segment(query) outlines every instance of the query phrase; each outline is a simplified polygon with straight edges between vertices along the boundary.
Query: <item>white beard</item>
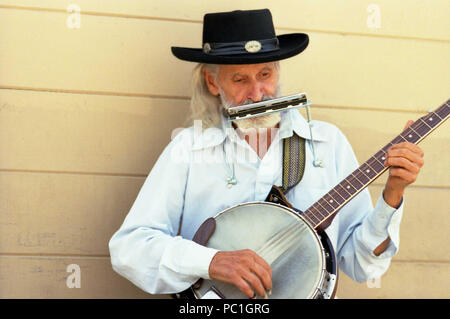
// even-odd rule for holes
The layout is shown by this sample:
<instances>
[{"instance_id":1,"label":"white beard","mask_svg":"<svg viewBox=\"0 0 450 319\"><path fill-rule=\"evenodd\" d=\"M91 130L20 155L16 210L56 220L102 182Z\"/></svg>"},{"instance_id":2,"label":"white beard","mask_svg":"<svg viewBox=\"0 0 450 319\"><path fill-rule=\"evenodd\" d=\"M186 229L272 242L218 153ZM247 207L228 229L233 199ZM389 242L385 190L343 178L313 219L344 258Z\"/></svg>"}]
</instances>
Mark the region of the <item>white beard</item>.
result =
<instances>
[{"instance_id":1,"label":"white beard","mask_svg":"<svg viewBox=\"0 0 450 319\"><path fill-rule=\"evenodd\" d=\"M280 113L278 112L262 116L239 120L233 122L241 131L245 132L246 130L250 130L264 128L272 128L276 126L280 122L281 118ZM229 102L221 88L219 88L221 103L222 101L222 106L226 109L235 105ZM262 101L272 99L280 96L280 87L278 86L276 92L274 96L265 95L262 97ZM251 100L247 100L237 106L239 106L255 103Z\"/></svg>"}]
</instances>

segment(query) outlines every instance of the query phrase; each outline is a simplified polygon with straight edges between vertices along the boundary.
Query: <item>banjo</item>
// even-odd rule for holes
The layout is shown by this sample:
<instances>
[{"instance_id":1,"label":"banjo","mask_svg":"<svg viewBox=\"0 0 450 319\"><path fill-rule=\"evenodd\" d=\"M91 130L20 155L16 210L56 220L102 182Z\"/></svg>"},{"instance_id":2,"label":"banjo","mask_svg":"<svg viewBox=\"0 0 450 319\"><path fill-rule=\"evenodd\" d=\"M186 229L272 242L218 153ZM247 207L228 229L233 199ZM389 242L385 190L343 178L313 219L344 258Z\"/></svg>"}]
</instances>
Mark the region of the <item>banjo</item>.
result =
<instances>
[{"instance_id":1,"label":"banjo","mask_svg":"<svg viewBox=\"0 0 450 319\"><path fill-rule=\"evenodd\" d=\"M331 243L325 232L339 210L389 168L383 165L388 148L393 145L406 141L416 144L420 142L447 119L450 113L450 99L440 107L417 120L334 187L311 206L303 212L296 209L287 201L279 187L274 186L265 201L244 203L233 206L204 221L194 236L193 241L205 246L224 251L251 249L267 261L272 269L272 293L269 298L297 299L310 298L334 298L337 289L338 269L336 257ZM190 294L197 298L248 298L237 288L231 284L214 280L199 279L190 289ZM287 100L276 103L280 109L280 103L292 105ZM262 114L266 111L259 106L258 112ZM247 108L245 115L250 114Z\"/></svg>"}]
</instances>

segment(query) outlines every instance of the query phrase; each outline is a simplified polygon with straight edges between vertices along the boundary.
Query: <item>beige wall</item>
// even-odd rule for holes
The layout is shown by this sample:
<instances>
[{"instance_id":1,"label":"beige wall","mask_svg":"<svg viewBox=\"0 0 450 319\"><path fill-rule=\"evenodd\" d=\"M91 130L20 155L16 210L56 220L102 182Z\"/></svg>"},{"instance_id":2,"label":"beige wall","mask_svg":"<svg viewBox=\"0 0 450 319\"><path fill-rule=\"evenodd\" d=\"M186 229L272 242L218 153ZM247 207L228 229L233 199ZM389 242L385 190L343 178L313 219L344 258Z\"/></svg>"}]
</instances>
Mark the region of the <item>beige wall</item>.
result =
<instances>
[{"instance_id":1,"label":"beige wall","mask_svg":"<svg viewBox=\"0 0 450 319\"><path fill-rule=\"evenodd\" d=\"M0 298L151 298L111 270L107 242L122 222L157 157L170 139L172 129L183 125L188 103L188 80L193 64L177 60L170 53L170 45L200 47L203 13L208 12L267 7L271 9L278 33L307 32L310 36L310 47L299 56L282 62L283 94L306 91L314 104L313 117L337 124L349 138L360 161L365 160L401 130L407 119L415 119L448 99L450 83L449 61L450 57L450 2L446 0L424 1L415 0L267 1L238 1L98 0L50 1L0 0ZM342 298L450 298L449 199L449 151L450 131L447 123L421 144L426 154L426 163L420 178L406 193L406 207L401 232L401 248L384 277L370 289L367 284L355 284L342 274L338 294ZM81 271L81 288L67 288L67 266L78 264ZM67 7L72 3L81 7L80 28L69 28ZM370 28L367 23L373 13L366 11L372 2L380 8L381 28ZM369 188L375 198L379 196L385 177Z\"/></svg>"}]
</instances>

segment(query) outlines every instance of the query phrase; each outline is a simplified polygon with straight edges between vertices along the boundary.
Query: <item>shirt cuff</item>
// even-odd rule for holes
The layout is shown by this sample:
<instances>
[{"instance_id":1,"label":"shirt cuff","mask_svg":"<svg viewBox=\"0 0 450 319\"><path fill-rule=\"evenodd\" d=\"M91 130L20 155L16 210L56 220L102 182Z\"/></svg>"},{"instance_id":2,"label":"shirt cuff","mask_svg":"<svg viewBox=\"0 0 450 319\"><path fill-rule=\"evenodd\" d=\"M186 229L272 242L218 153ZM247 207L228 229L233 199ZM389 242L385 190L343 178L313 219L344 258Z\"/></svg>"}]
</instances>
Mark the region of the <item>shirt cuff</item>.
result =
<instances>
[{"instance_id":1,"label":"shirt cuff","mask_svg":"<svg viewBox=\"0 0 450 319\"><path fill-rule=\"evenodd\" d=\"M404 199L402 198L400 205L397 209L390 206L385 202L381 194L373 211L368 216L364 226L363 237L366 245L370 250L372 257L381 258L389 258L396 254L399 248L400 238L399 234L400 230L400 224L403 212L404 203ZM388 236L390 238L390 242L386 250L378 256L373 255L373 250L381 244Z\"/></svg>"},{"instance_id":2,"label":"shirt cuff","mask_svg":"<svg viewBox=\"0 0 450 319\"><path fill-rule=\"evenodd\" d=\"M192 260L189 265L191 273L196 276L206 279L210 279L209 272L209 267L212 260L215 255L218 251L218 250L200 245L196 243L192 242L195 247L191 247L190 251L187 256L191 256Z\"/></svg>"},{"instance_id":3,"label":"shirt cuff","mask_svg":"<svg viewBox=\"0 0 450 319\"><path fill-rule=\"evenodd\" d=\"M218 250L200 245L190 240L184 239L179 236L174 238L172 245L166 249L166 251L162 259L162 265L167 268L172 270L173 272L192 277L198 277L206 279L210 279L209 274L209 266L214 256L218 251Z\"/></svg>"}]
</instances>

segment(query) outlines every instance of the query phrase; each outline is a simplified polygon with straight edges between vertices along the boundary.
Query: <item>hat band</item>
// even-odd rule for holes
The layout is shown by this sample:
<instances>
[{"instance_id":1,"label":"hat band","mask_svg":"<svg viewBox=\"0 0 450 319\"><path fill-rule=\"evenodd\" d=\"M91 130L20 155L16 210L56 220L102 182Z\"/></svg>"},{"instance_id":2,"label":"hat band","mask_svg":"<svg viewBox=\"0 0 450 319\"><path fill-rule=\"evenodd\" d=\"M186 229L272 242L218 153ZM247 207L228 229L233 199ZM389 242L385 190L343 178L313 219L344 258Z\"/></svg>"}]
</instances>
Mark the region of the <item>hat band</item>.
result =
<instances>
[{"instance_id":1,"label":"hat band","mask_svg":"<svg viewBox=\"0 0 450 319\"><path fill-rule=\"evenodd\" d=\"M203 52L212 55L232 55L254 53L269 52L279 50L279 42L277 37L274 38L258 40L244 41L233 42L217 43L204 43L203 48Z\"/></svg>"}]
</instances>

